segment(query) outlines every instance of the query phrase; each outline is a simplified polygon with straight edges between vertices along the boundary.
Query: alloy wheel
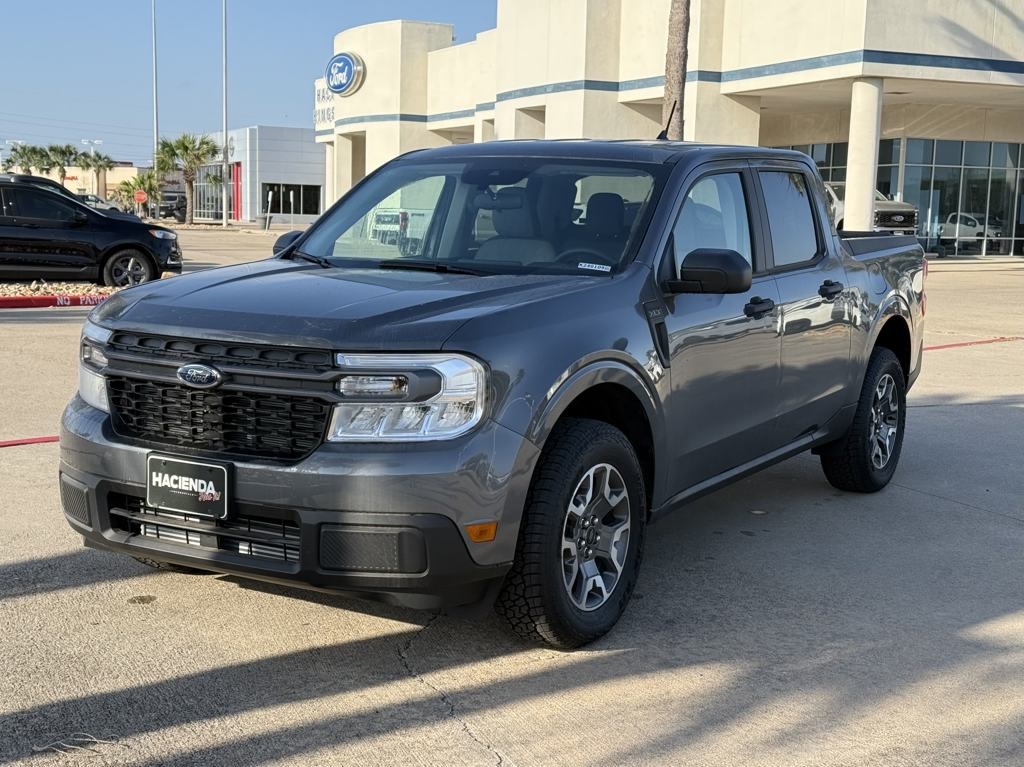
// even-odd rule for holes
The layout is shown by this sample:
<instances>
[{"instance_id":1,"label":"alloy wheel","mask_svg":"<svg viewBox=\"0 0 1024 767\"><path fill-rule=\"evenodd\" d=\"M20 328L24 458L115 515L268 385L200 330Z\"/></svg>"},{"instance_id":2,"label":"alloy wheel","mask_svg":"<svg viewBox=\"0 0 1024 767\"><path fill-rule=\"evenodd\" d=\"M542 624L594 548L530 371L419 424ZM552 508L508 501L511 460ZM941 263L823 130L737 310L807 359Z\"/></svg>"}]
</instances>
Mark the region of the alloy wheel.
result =
<instances>
[{"instance_id":1,"label":"alloy wheel","mask_svg":"<svg viewBox=\"0 0 1024 767\"><path fill-rule=\"evenodd\" d=\"M888 464L896 444L899 421L899 399L893 375L886 373L879 381L875 389L871 410L870 444L872 465L877 469L883 469Z\"/></svg>"},{"instance_id":2,"label":"alloy wheel","mask_svg":"<svg viewBox=\"0 0 1024 767\"><path fill-rule=\"evenodd\" d=\"M115 287L126 287L140 284L146 282L148 277L146 264L138 257L125 255L116 259L111 268L111 273Z\"/></svg>"},{"instance_id":3,"label":"alloy wheel","mask_svg":"<svg viewBox=\"0 0 1024 767\"><path fill-rule=\"evenodd\" d=\"M603 463L594 466L586 472L574 490L564 519L561 552L564 587L573 604L579 609L589 612L597 609L608 601L619 582L625 565L629 545L630 523L630 506L626 484L618 470L609 464Z\"/></svg>"}]
</instances>

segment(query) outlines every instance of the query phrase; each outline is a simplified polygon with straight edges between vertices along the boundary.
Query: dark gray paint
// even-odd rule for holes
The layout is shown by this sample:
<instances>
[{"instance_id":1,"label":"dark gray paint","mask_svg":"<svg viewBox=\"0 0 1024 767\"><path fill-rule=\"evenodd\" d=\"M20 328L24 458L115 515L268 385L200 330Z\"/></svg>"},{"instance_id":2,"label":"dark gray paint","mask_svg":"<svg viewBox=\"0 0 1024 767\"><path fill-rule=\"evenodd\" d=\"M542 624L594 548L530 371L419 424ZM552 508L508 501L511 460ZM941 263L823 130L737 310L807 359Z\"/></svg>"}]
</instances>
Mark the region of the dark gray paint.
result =
<instances>
[{"instance_id":1,"label":"dark gray paint","mask_svg":"<svg viewBox=\"0 0 1024 767\"><path fill-rule=\"evenodd\" d=\"M105 326L198 338L267 342L345 351L452 350L479 357L489 369L488 418L471 435L449 442L376 445L325 445L294 467L238 463L235 498L287 504L299 509L387 511L430 510L462 523L489 517L501 520L496 542L467 546L477 563L508 562L512 557L529 477L553 425L575 397L598 383L617 383L643 406L654 439L655 467L652 508L656 512L785 457L835 438L848 426L875 338L888 318L905 323L912 339L911 383L919 371L922 334L922 250L912 238L840 239L829 224L816 171L805 156L793 152L652 142L500 142L430 150L434 157L529 156L599 157L665 162L672 174L634 261L614 276L475 276L320 267L311 263L276 259L214 270L123 291L94 312L92 320ZM664 294L660 284L672 256L665 246L684 193L698 176L710 169L737 168L750 175L761 165L780 165L809 174L823 251L816 263L781 272L773 270L758 198L751 199L760 259L751 290L737 295ZM65 413L61 460L81 471L141 483L145 450L120 445L105 434L100 415L75 399ZM744 307L754 295L774 300L776 308L758 319L745 316ZM843 293L828 301L817 294L825 278L843 282ZM664 321L669 349L658 349L653 328Z\"/></svg>"}]
</instances>

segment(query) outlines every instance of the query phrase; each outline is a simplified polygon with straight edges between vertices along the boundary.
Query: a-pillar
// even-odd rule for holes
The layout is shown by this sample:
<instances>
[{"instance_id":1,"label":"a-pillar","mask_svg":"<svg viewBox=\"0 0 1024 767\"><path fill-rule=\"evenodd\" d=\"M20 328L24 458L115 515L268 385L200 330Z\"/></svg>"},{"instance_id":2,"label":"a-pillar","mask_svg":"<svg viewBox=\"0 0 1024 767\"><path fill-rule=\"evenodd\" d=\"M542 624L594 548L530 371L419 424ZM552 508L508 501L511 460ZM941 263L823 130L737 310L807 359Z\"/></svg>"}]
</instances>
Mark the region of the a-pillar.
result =
<instances>
[{"instance_id":1,"label":"a-pillar","mask_svg":"<svg viewBox=\"0 0 1024 767\"><path fill-rule=\"evenodd\" d=\"M862 78L854 81L852 85L848 150L844 206L844 229L856 231L868 231L874 227L874 210L879 142L880 138L884 80L880 78Z\"/></svg>"}]
</instances>

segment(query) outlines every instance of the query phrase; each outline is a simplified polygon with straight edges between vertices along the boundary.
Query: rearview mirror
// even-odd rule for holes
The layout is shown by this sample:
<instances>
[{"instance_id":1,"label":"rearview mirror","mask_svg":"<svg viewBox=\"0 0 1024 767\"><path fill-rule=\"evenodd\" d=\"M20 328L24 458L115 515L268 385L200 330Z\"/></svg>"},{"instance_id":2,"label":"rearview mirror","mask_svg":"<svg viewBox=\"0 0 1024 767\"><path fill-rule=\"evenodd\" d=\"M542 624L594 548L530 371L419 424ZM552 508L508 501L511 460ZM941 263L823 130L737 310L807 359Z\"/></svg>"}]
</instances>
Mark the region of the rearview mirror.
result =
<instances>
[{"instance_id":1,"label":"rearview mirror","mask_svg":"<svg viewBox=\"0 0 1024 767\"><path fill-rule=\"evenodd\" d=\"M746 259L734 250L724 249L701 248L692 251L686 255L680 269L679 280L668 281L665 286L669 292L679 293L736 294L748 291L752 283L752 271L751 266Z\"/></svg>"},{"instance_id":2,"label":"rearview mirror","mask_svg":"<svg viewBox=\"0 0 1024 767\"><path fill-rule=\"evenodd\" d=\"M303 233L302 231L297 230L293 231L290 231L280 236L275 242L272 249L273 255L277 255L292 245Z\"/></svg>"}]
</instances>

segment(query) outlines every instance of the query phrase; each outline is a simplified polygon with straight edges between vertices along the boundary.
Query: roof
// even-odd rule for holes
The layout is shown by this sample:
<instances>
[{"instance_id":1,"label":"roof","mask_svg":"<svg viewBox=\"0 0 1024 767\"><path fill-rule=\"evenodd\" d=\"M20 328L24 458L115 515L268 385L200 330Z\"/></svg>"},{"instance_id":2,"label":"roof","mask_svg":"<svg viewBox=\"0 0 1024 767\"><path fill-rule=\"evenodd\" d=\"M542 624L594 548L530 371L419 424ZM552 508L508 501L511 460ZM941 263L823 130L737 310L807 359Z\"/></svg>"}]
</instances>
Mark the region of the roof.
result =
<instances>
[{"instance_id":1,"label":"roof","mask_svg":"<svg viewBox=\"0 0 1024 767\"><path fill-rule=\"evenodd\" d=\"M663 140L607 140L567 139L563 140L508 140L461 144L412 151L402 156L420 159L433 159L485 157L556 157L580 159L598 159L661 163L674 163L684 156L700 153L750 157L762 155L804 157L799 152L748 146L739 146Z\"/></svg>"}]
</instances>

